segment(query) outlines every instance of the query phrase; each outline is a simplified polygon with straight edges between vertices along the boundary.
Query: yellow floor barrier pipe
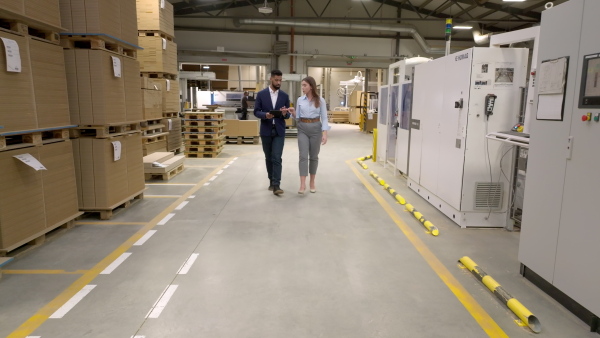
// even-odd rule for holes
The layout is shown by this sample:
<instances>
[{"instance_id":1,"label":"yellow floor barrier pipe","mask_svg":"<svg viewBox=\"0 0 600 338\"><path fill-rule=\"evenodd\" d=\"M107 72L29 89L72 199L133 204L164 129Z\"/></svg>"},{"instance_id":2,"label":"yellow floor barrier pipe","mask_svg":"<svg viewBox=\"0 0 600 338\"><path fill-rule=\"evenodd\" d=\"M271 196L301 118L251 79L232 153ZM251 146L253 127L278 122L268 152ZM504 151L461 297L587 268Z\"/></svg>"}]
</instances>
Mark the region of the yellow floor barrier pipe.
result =
<instances>
[{"instance_id":1,"label":"yellow floor barrier pipe","mask_svg":"<svg viewBox=\"0 0 600 338\"><path fill-rule=\"evenodd\" d=\"M373 155L369 155L367 156L366 156L358 158L358 161L364 161L370 159L374 158L373 157Z\"/></svg>"},{"instance_id":2,"label":"yellow floor barrier pipe","mask_svg":"<svg viewBox=\"0 0 600 338\"><path fill-rule=\"evenodd\" d=\"M389 192L401 205L405 205L406 204L406 200L392 188L386 183L381 178L371 170L370 175L383 186L385 190Z\"/></svg>"},{"instance_id":3,"label":"yellow floor barrier pipe","mask_svg":"<svg viewBox=\"0 0 600 338\"><path fill-rule=\"evenodd\" d=\"M501 285L496 282L493 278L486 273L472 260L469 257L465 256L458 260L481 282L491 291L495 294L497 298L504 302L510 310L514 312L533 332L537 333L541 332L541 325L538 319L524 306L516 299L511 296L508 292L503 289Z\"/></svg>"},{"instance_id":4,"label":"yellow floor barrier pipe","mask_svg":"<svg viewBox=\"0 0 600 338\"><path fill-rule=\"evenodd\" d=\"M439 234L439 229L429 221L424 218L422 214L415 209L411 204L406 204L405 206L408 211L430 232L433 236L438 236Z\"/></svg>"}]
</instances>

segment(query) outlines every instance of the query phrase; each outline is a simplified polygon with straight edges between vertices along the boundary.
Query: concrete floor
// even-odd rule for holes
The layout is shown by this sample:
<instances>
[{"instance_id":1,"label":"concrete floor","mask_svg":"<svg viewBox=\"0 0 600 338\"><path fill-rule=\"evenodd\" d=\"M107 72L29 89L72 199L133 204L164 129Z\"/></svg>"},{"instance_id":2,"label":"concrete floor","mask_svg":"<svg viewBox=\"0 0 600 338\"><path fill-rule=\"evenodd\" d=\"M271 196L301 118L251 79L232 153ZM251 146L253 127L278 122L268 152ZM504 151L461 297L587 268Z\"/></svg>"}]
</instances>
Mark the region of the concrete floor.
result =
<instances>
[{"instance_id":1,"label":"concrete floor","mask_svg":"<svg viewBox=\"0 0 600 338\"><path fill-rule=\"evenodd\" d=\"M371 153L371 135L362 134L352 125L334 125L327 145L322 148L316 194L298 195L297 139L287 139L284 152L283 197L276 197L269 191L261 145L228 145L218 159L187 159L185 171L164 185L164 181L150 181L143 200L120 212L111 221L100 221L93 215L80 221L76 228L55 236L42 246L19 256L7 266L0 284L0 336L56 338L85 337L261 337L527 337L536 335L518 324L515 316L456 261L467 254L540 319L543 337L597 337L583 323L519 275L517 256L519 233L498 229L476 230L461 229L404 186L405 182L374 162L366 163L438 227L441 235L433 237L357 164L354 159Z\"/></svg>"}]
</instances>

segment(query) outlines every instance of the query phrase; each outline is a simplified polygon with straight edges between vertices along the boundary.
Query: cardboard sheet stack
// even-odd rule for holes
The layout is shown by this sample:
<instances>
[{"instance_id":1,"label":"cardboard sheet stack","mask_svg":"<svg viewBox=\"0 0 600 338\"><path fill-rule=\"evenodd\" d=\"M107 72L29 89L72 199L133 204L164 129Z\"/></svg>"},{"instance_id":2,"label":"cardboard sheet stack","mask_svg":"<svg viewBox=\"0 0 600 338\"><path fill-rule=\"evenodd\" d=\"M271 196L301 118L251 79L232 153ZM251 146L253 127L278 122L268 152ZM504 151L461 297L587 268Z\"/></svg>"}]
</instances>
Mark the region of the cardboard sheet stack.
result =
<instances>
[{"instance_id":1,"label":"cardboard sheet stack","mask_svg":"<svg viewBox=\"0 0 600 338\"><path fill-rule=\"evenodd\" d=\"M136 0L60 0L62 23L69 32L61 34L61 44L65 47L64 56L66 64L71 123L79 126L72 132L80 211L99 211L102 219L110 218L114 209L123 205L128 205L131 200L142 197L145 188L142 155L141 127L140 123L143 119L142 106L142 94L139 84L140 65L136 59L137 47L137 23L130 19L136 15Z\"/></svg>"},{"instance_id":2,"label":"cardboard sheet stack","mask_svg":"<svg viewBox=\"0 0 600 338\"><path fill-rule=\"evenodd\" d=\"M224 112L186 112L185 115L183 130L185 142L185 156L191 158L216 158L221 153L225 143L225 127Z\"/></svg>"},{"instance_id":3,"label":"cardboard sheet stack","mask_svg":"<svg viewBox=\"0 0 600 338\"><path fill-rule=\"evenodd\" d=\"M30 242L37 243L43 242L47 233L59 227L71 227L75 218L79 216L72 144L69 138L69 130L72 126L69 117L69 103L67 95L67 83L62 48L59 43L60 21L60 12L57 0L41 1L10 0L0 2L0 92L0 254L4 254Z\"/></svg>"},{"instance_id":4,"label":"cardboard sheet stack","mask_svg":"<svg viewBox=\"0 0 600 338\"><path fill-rule=\"evenodd\" d=\"M176 156L171 152L157 152L144 157L144 168L146 179L147 180L157 177L163 180L168 180L183 171L184 167L185 155L180 155Z\"/></svg>"},{"instance_id":5,"label":"cardboard sheet stack","mask_svg":"<svg viewBox=\"0 0 600 338\"><path fill-rule=\"evenodd\" d=\"M173 6L168 1L146 0L137 0L138 38L139 44L143 49L139 54L142 76L142 86L144 106L144 119L148 121L147 126L144 130L144 155L156 152L172 151L177 152L181 151L182 146L181 123L179 116L181 109L179 83L177 79L178 70L177 61L177 46L174 41L174 29Z\"/></svg>"}]
</instances>

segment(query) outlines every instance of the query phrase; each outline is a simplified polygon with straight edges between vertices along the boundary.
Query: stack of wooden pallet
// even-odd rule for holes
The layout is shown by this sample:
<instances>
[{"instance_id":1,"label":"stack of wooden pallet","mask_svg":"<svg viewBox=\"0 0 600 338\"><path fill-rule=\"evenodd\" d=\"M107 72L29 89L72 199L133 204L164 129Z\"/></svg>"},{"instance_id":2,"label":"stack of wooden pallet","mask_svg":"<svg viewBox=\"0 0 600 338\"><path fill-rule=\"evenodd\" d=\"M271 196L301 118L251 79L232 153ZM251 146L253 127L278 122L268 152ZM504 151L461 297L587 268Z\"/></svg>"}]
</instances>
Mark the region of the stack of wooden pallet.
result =
<instances>
[{"instance_id":1,"label":"stack of wooden pallet","mask_svg":"<svg viewBox=\"0 0 600 338\"><path fill-rule=\"evenodd\" d=\"M75 218L79 216L72 144L69 138L69 128L73 127L69 118L69 114L65 65L59 34L61 30L60 12L57 0L42 3L22 0L0 1L0 205L0 255L4 255L24 245L42 242L47 234L60 227L72 227Z\"/></svg>"},{"instance_id":2,"label":"stack of wooden pallet","mask_svg":"<svg viewBox=\"0 0 600 338\"><path fill-rule=\"evenodd\" d=\"M220 112L185 112L183 131L185 144L185 156L191 158L216 158L221 152L225 143L225 137L224 133L225 129L224 117L224 113Z\"/></svg>"},{"instance_id":3,"label":"stack of wooden pallet","mask_svg":"<svg viewBox=\"0 0 600 338\"><path fill-rule=\"evenodd\" d=\"M148 138L145 139L144 148L144 154L150 154L157 151L168 151L181 152L182 146L181 121L179 117L180 108L180 96L179 83L177 79L178 70L177 61L177 46L174 41L173 5L167 1L145 0L137 0L138 40L143 50L139 52L139 59L141 64L142 88L145 98L144 102L145 120L162 119L161 123L164 127L165 138L160 140L152 138L157 144L152 144Z\"/></svg>"},{"instance_id":4,"label":"stack of wooden pallet","mask_svg":"<svg viewBox=\"0 0 600 338\"><path fill-rule=\"evenodd\" d=\"M142 92L140 88L140 66L137 60L137 23L129 18L136 15L136 0L105 1L101 0L60 0L63 26L69 31L61 34L61 43L64 47L69 95L71 122L79 126L71 135L73 141L80 210L100 213L101 219L109 219L116 208L129 205L132 200L142 198L145 187L144 180L141 127L143 117Z\"/></svg>"}]
</instances>

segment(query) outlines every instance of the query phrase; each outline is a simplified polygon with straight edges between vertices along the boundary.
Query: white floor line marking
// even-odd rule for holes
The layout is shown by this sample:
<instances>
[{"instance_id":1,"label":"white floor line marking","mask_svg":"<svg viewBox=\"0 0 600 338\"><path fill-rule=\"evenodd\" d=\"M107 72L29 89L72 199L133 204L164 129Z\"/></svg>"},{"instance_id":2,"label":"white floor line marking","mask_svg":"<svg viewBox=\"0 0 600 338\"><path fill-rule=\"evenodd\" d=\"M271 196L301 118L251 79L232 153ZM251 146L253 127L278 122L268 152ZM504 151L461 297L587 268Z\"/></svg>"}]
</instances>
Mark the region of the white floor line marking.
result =
<instances>
[{"instance_id":1,"label":"white floor line marking","mask_svg":"<svg viewBox=\"0 0 600 338\"><path fill-rule=\"evenodd\" d=\"M182 210L189 202L190 201L185 201L183 202L176 207L175 210Z\"/></svg>"},{"instance_id":2,"label":"white floor line marking","mask_svg":"<svg viewBox=\"0 0 600 338\"><path fill-rule=\"evenodd\" d=\"M92 290L97 286L95 285L86 285L66 303L55 312L48 318L53 318L55 319L62 318L72 309Z\"/></svg>"},{"instance_id":3,"label":"white floor line marking","mask_svg":"<svg viewBox=\"0 0 600 338\"><path fill-rule=\"evenodd\" d=\"M222 168L225 169L226 169L230 166L228 165L227 165Z\"/></svg>"},{"instance_id":4,"label":"white floor line marking","mask_svg":"<svg viewBox=\"0 0 600 338\"><path fill-rule=\"evenodd\" d=\"M144 244L149 238L157 232L157 230L149 230L145 235L140 238L137 242L132 245L136 246L140 246Z\"/></svg>"},{"instance_id":5,"label":"white floor line marking","mask_svg":"<svg viewBox=\"0 0 600 338\"><path fill-rule=\"evenodd\" d=\"M217 177L218 176L214 176L210 178L209 181L214 181Z\"/></svg>"},{"instance_id":6,"label":"white floor line marking","mask_svg":"<svg viewBox=\"0 0 600 338\"><path fill-rule=\"evenodd\" d=\"M178 272L178 274L183 275L187 274L192 266L194 262L195 262L199 255L198 253L193 253L188 259L180 269Z\"/></svg>"},{"instance_id":7,"label":"white floor line marking","mask_svg":"<svg viewBox=\"0 0 600 338\"><path fill-rule=\"evenodd\" d=\"M126 260L131 254L132 253L127 252L125 253L124 253L120 256L102 271L100 274L110 274Z\"/></svg>"},{"instance_id":8,"label":"white floor line marking","mask_svg":"<svg viewBox=\"0 0 600 338\"><path fill-rule=\"evenodd\" d=\"M28 336L25 338L41 338L41 336Z\"/></svg>"},{"instance_id":9,"label":"white floor line marking","mask_svg":"<svg viewBox=\"0 0 600 338\"><path fill-rule=\"evenodd\" d=\"M150 311L145 318L158 318L168 303L178 287L178 285L169 285L163 292L159 298L155 303Z\"/></svg>"},{"instance_id":10,"label":"white floor line marking","mask_svg":"<svg viewBox=\"0 0 600 338\"><path fill-rule=\"evenodd\" d=\"M238 159L238 157L236 157L232 160L234 161Z\"/></svg>"},{"instance_id":11,"label":"white floor line marking","mask_svg":"<svg viewBox=\"0 0 600 338\"><path fill-rule=\"evenodd\" d=\"M197 196L194 195L192 195L187 198L192 199L193 199Z\"/></svg>"},{"instance_id":12,"label":"white floor line marking","mask_svg":"<svg viewBox=\"0 0 600 338\"><path fill-rule=\"evenodd\" d=\"M169 214L163 218L160 222L157 223L157 225L165 225L171 218L175 216L175 214L173 213L171 213Z\"/></svg>"},{"instance_id":13,"label":"white floor line marking","mask_svg":"<svg viewBox=\"0 0 600 338\"><path fill-rule=\"evenodd\" d=\"M144 197L148 197L152 198L155 197L172 198L178 198L182 196L183 195L144 195Z\"/></svg>"},{"instance_id":14,"label":"white floor line marking","mask_svg":"<svg viewBox=\"0 0 600 338\"><path fill-rule=\"evenodd\" d=\"M218 175L219 175L223 173L225 171L221 170L215 174Z\"/></svg>"},{"instance_id":15,"label":"white floor line marking","mask_svg":"<svg viewBox=\"0 0 600 338\"><path fill-rule=\"evenodd\" d=\"M234 161L230 161L228 164L230 165L234 163Z\"/></svg>"},{"instance_id":16,"label":"white floor line marking","mask_svg":"<svg viewBox=\"0 0 600 338\"><path fill-rule=\"evenodd\" d=\"M146 184L146 186L194 186L197 184L180 184L172 183L164 184L159 183L155 184Z\"/></svg>"},{"instance_id":17,"label":"white floor line marking","mask_svg":"<svg viewBox=\"0 0 600 338\"><path fill-rule=\"evenodd\" d=\"M203 185L206 186L210 185L210 183L208 182Z\"/></svg>"}]
</instances>

